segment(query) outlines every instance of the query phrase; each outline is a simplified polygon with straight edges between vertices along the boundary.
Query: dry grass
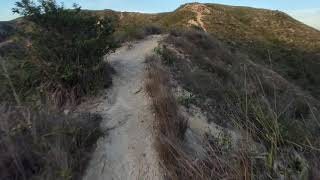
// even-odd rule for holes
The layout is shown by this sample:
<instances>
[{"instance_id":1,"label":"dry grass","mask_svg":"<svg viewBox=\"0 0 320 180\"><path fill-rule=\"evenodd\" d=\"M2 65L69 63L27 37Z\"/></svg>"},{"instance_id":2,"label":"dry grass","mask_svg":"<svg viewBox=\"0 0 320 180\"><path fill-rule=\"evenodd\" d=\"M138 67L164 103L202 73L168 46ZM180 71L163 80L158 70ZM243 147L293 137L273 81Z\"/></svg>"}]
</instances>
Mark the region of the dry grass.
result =
<instances>
[{"instance_id":1,"label":"dry grass","mask_svg":"<svg viewBox=\"0 0 320 180\"><path fill-rule=\"evenodd\" d=\"M187 127L186 123L183 119L178 113L177 105L175 99L171 93L169 88L167 84L168 84L169 80L168 74L165 70L161 68L160 61L156 56L148 57L148 70L146 87L147 91L152 99L155 113L156 113L160 120L158 120L161 133L166 136L171 137L175 137L181 139L183 139L184 134Z\"/></svg>"},{"instance_id":2,"label":"dry grass","mask_svg":"<svg viewBox=\"0 0 320 180\"><path fill-rule=\"evenodd\" d=\"M187 126L186 121L178 114L177 105L174 98L170 92L170 89L167 84L169 80L168 74L166 72L161 66L159 57L155 56L147 57L147 79L145 84L147 93L152 98L153 109L156 116L156 126L158 130L158 140L157 149L163 165L168 169L168 176L173 179L177 179L176 177L179 172L177 168L179 165L177 159L179 156L178 148L177 148L183 139Z\"/></svg>"},{"instance_id":3,"label":"dry grass","mask_svg":"<svg viewBox=\"0 0 320 180\"><path fill-rule=\"evenodd\" d=\"M174 79L186 90L192 94L193 100L187 102L186 107L193 105L198 107L205 112L208 120L228 129L241 132L239 145L232 149L227 149L231 152L224 152L219 143L202 143L204 151L208 151L205 161L212 163L214 168L218 164L223 164L221 168L214 173L210 172L212 176L202 176L203 174L208 175L205 166L194 164L194 159L185 151L183 146L175 146L174 148L181 151L184 158L178 162L188 161L192 170L180 168L192 175L197 174L197 179L220 179L224 178L239 179L270 179L282 176L289 178L317 178L318 161L316 157L319 152L319 101L307 92L299 88L274 71L270 67L255 63L241 54L232 54L227 46L207 34L200 32L176 32L167 39L165 45L156 51L165 59L162 60L168 70L159 74L171 74L170 78ZM193 169L202 169L204 173L200 176L198 172ZM215 154L215 159L210 158L210 154ZM209 137L209 142L215 138Z\"/></svg>"},{"instance_id":4,"label":"dry grass","mask_svg":"<svg viewBox=\"0 0 320 180\"><path fill-rule=\"evenodd\" d=\"M45 110L39 112L35 112L27 108L8 106L10 105L0 105L0 180L26 180L30 179L49 180L71 180L79 179L84 170L92 148L96 141L102 134L99 128L100 116L89 114L73 115L72 117L57 113L50 113Z\"/></svg>"},{"instance_id":5,"label":"dry grass","mask_svg":"<svg viewBox=\"0 0 320 180\"><path fill-rule=\"evenodd\" d=\"M161 161L162 166L165 170L167 179L239 179L236 177L246 176L246 174L242 175L237 173L239 168L244 168L250 169L250 166L244 157L244 153L240 158L235 156L234 159L244 159L240 162L244 165L239 164L238 168L237 165L231 165L223 159L220 158L219 154L223 153L221 149L219 149L215 143L210 141L210 138L201 145L202 151L205 155L205 158L198 158L184 147L185 139L185 134L188 127L186 120L179 114L178 106L169 86L170 79L169 78L169 74L161 63L161 59L157 56L147 57L147 78L145 86L148 94L152 100L158 134L157 148Z\"/></svg>"}]
</instances>

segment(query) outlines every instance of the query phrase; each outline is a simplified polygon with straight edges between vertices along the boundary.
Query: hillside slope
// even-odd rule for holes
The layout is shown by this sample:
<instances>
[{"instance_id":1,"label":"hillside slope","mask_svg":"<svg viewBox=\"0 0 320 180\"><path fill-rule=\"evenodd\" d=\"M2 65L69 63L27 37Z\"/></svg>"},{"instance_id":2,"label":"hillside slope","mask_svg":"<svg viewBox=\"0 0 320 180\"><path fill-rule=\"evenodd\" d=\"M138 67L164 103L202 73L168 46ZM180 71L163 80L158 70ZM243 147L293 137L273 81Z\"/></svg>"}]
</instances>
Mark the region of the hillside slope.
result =
<instances>
[{"instance_id":1,"label":"hillside slope","mask_svg":"<svg viewBox=\"0 0 320 180\"><path fill-rule=\"evenodd\" d=\"M246 41L247 43L251 43L254 41L261 41L267 43L280 42L293 47L303 48L311 51L320 48L320 31L310 27L296 20L283 12L264 9L259 9L247 7L230 6L215 4L209 4L192 3L183 5L174 11L172 12L155 14L120 12L110 10L98 11L91 11L101 16L108 15L112 15L120 19L120 26L130 25L134 24L139 25L144 25L150 23L155 23L167 28L182 28L195 26L214 34L221 38Z\"/></svg>"},{"instance_id":2,"label":"hillside slope","mask_svg":"<svg viewBox=\"0 0 320 180\"><path fill-rule=\"evenodd\" d=\"M203 32L176 32L169 35L157 51L161 57L161 64L156 57L149 73L153 74L154 84L159 84L159 88L153 84L150 93L154 99L155 112L163 138L161 142L160 156L168 171L170 179L318 179L320 163L318 158L320 145L319 132L320 104L319 99L309 94L308 90L299 87L271 68L257 63L245 54L233 53L229 47L217 39ZM167 91L163 92L156 89L165 89Z\"/></svg>"},{"instance_id":3,"label":"hillside slope","mask_svg":"<svg viewBox=\"0 0 320 180\"><path fill-rule=\"evenodd\" d=\"M185 30L187 29L205 31L214 36L226 44L233 52L239 52L248 56L255 62L264 66L272 67L275 71L302 88L309 90L314 95L319 97L320 93L320 71L320 59L319 55L320 49L320 31L310 27L294 19L288 15L282 12L263 9L258 9L247 7L240 7L215 4L207 4L191 3L182 6L172 12L156 14L132 13L127 12L123 13L110 10L95 12L102 16L113 14L112 15L119 20L119 29L129 29L135 27L140 27L149 24L155 24L167 30Z\"/></svg>"},{"instance_id":4,"label":"hillside slope","mask_svg":"<svg viewBox=\"0 0 320 180\"><path fill-rule=\"evenodd\" d=\"M112 12L119 20L119 28L124 29L129 26L142 26L150 24L155 24L171 32L160 52L163 60L162 64L168 69L161 74L170 74L163 83L172 88L174 95L165 96L161 94L155 98L156 118L173 123L172 127L160 126L160 130L169 133L183 133L181 140L167 136L171 142L162 144L160 151L160 158L168 169L169 176L185 179L211 179L236 177L258 179L286 178L293 179L314 179L318 178L319 161L317 160L319 144L319 128L320 62L320 32L294 19L282 12L244 7L192 3L181 6L173 12L159 14L123 13ZM187 129L178 114L182 115L189 123ZM207 32L192 33L184 32L188 29ZM208 159L202 157L202 151L209 154ZM181 107L177 108L173 106L175 100ZM200 130L203 135L199 138L196 132ZM221 166L212 172L210 167ZM158 64L150 72L156 72ZM172 142L178 145L171 147ZM161 96L166 101L160 101ZM201 142L193 141L198 138ZM167 100L173 96L174 100Z\"/></svg>"}]
</instances>

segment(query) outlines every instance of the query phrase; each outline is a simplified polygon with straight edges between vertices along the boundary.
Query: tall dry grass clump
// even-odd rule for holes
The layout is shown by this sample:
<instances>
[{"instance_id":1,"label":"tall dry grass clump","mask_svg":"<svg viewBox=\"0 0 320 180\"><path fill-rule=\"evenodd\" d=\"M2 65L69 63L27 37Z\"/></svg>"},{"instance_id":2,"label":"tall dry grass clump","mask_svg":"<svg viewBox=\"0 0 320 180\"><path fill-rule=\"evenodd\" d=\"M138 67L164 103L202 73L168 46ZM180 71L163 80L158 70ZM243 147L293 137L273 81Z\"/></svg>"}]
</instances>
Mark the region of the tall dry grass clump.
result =
<instances>
[{"instance_id":1,"label":"tall dry grass clump","mask_svg":"<svg viewBox=\"0 0 320 180\"><path fill-rule=\"evenodd\" d=\"M151 98L155 115L155 120L158 138L157 141L157 149L161 160L163 165L168 171L168 176L173 179L177 179L177 173L179 173L179 161L178 163L179 153L176 148L180 143L184 136L185 131L187 127L185 120L178 114L177 105L173 96L170 91L168 84L169 79L168 74L162 67L160 63L161 62L159 57L154 55L146 58L147 64L147 69L146 82L145 86L148 94Z\"/></svg>"},{"instance_id":2,"label":"tall dry grass clump","mask_svg":"<svg viewBox=\"0 0 320 180\"><path fill-rule=\"evenodd\" d=\"M179 139L183 138L187 125L183 119L178 113L177 105L175 99L172 94L168 85L169 81L169 75L167 71L160 65L161 61L159 57L154 55L147 57L147 78L146 89L148 93L152 99L154 107L155 112L161 120L158 121L161 133L166 136L171 137L175 137Z\"/></svg>"},{"instance_id":3,"label":"tall dry grass clump","mask_svg":"<svg viewBox=\"0 0 320 180\"><path fill-rule=\"evenodd\" d=\"M97 115L91 114L82 114L70 116L62 114L49 112L45 110L38 111L36 112L28 108L18 107L7 105L0 105L0 180L26 180L30 179L49 180L75 180L80 178L86 167L87 160L89 159L91 151L96 141L102 134L99 128L101 118Z\"/></svg>"},{"instance_id":4,"label":"tall dry grass clump","mask_svg":"<svg viewBox=\"0 0 320 180\"><path fill-rule=\"evenodd\" d=\"M220 179L234 177L238 176L234 169L227 163L220 159L218 155L222 151L215 146L216 145L208 140L201 145L202 150L206 158L198 159L184 147L185 141L185 135L188 128L188 123L179 113L177 102L171 91L169 73L161 63L162 61L159 56L154 55L147 57L147 70L145 87L148 94L151 98L155 115L155 126L157 130L157 149L166 178L175 180L176 179Z\"/></svg>"}]
</instances>

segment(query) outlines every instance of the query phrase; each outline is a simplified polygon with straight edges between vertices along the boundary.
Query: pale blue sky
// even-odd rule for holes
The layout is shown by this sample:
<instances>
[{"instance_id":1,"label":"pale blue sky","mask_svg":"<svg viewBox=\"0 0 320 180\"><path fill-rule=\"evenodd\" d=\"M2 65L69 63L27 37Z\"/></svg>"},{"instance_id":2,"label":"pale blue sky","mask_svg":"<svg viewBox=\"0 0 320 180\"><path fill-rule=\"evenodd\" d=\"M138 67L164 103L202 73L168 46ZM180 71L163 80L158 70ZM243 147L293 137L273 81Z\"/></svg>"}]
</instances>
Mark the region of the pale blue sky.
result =
<instances>
[{"instance_id":1,"label":"pale blue sky","mask_svg":"<svg viewBox=\"0 0 320 180\"><path fill-rule=\"evenodd\" d=\"M243 6L247 6L270 9L279 10L283 11L291 15L297 19L303 22L319 29L320 29L320 0L254 0L198 0L197 2L215 3L231 5ZM58 2L63 2L67 7L71 6L74 2L82 6L83 9L110 9L122 11L134 11L152 13L160 12L171 11L175 9L182 4L190 2L194 2L194 0L58 0ZM11 8L14 7L14 3L18 0L0 0L0 21L8 20L12 19L16 17L11 12Z\"/></svg>"}]
</instances>

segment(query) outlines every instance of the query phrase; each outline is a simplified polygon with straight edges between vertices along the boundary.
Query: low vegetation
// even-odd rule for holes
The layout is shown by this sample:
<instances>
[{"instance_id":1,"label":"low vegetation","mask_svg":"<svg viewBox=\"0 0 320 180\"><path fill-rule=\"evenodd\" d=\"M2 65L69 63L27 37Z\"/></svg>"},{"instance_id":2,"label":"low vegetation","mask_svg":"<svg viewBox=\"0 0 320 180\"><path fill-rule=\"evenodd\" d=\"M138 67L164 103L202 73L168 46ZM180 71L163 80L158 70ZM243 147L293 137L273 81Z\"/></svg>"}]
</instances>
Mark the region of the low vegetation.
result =
<instances>
[{"instance_id":1,"label":"low vegetation","mask_svg":"<svg viewBox=\"0 0 320 180\"><path fill-rule=\"evenodd\" d=\"M6 59L6 65L12 82L18 94L23 101L29 101L33 99L38 99L42 96L59 106L72 103L77 102L81 96L92 94L101 88L109 86L111 82L110 77L110 69L102 57L116 47L112 37L114 30L114 24L111 19L93 16L84 12L77 6L70 10L65 9L54 1L40 1L36 4L31 1L24 0L16 3L16 7L12 11L24 16L25 21L29 22L28 31L21 32L19 37L25 40L24 49L25 47L24 59L18 60ZM1 73L4 84L1 84L3 94L1 100L6 101L10 101L11 89L7 87L6 80Z\"/></svg>"},{"instance_id":2,"label":"low vegetation","mask_svg":"<svg viewBox=\"0 0 320 180\"><path fill-rule=\"evenodd\" d=\"M0 179L7 180L47 179L58 180L64 180L79 179L84 171L92 149L98 138L103 135L100 129L101 116L88 113L75 113L65 110L65 108L71 109L80 102L82 97L95 94L98 90L110 86L112 69L108 63L104 61L103 56L113 51L117 45L113 37L115 22L110 18L103 18L93 15L81 10L76 4L73 9L65 9L62 5L58 5L55 0L40 0L36 2L28 0L20 0L12 11L24 17L15 23L20 26L15 33L2 36L0 68Z\"/></svg>"},{"instance_id":3,"label":"low vegetation","mask_svg":"<svg viewBox=\"0 0 320 180\"><path fill-rule=\"evenodd\" d=\"M6 40L8 37L9 36L13 33L14 29L13 31L14 28L11 26L13 26L12 23L4 22L0 22L0 43Z\"/></svg>"},{"instance_id":4,"label":"low vegetation","mask_svg":"<svg viewBox=\"0 0 320 180\"><path fill-rule=\"evenodd\" d=\"M162 167L166 170L165 178L174 179L178 179L203 178L205 174L203 172L207 170L205 166L201 167L197 166L191 161L190 157L183 152L182 145L187 127L187 123L179 113L177 104L168 84L169 78L167 72L161 64L161 60L157 55L147 57L147 72L146 76L147 78L145 86L148 94L151 98L155 115L155 121L157 129L157 142L156 147L161 160ZM197 165L199 165L205 162L202 162Z\"/></svg>"},{"instance_id":5,"label":"low vegetation","mask_svg":"<svg viewBox=\"0 0 320 180\"><path fill-rule=\"evenodd\" d=\"M132 24L121 27L119 30L117 30L114 35L116 42L121 43L119 44L123 43L138 40L140 40L150 35L160 34L163 32L163 28L155 24L151 24L140 26L142 25L130 25Z\"/></svg>"},{"instance_id":6,"label":"low vegetation","mask_svg":"<svg viewBox=\"0 0 320 180\"><path fill-rule=\"evenodd\" d=\"M272 59L273 70L280 74L288 80L301 88L308 87L308 91L314 96L319 97L319 64L320 38L319 31L305 25L282 12L263 9L258 9L246 7L237 7L214 4L204 4L192 3L183 5L173 12L156 14L126 13L121 13L113 12L120 17L120 29L123 27L141 27L151 23L156 24L165 30L166 32L173 29L203 29L200 27L190 24L190 20L196 20L196 11L203 14L202 20L208 33L211 34L228 45L232 51L239 51L251 57L249 58L256 63L266 66L270 66L269 55Z\"/></svg>"},{"instance_id":7,"label":"low vegetation","mask_svg":"<svg viewBox=\"0 0 320 180\"><path fill-rule=\"evenodd\" d=\"M161 58L156 55L147 57L147 71L146 78L147 78L145 86L148 94L151 98L155 115L155 121L157 129L157 137L156 146L161 162L162 167L165 171L165 179L210 179L235 178L240 177L234 168L240 168L238 167L232 167L221 159L218 155L224 151L215 146L215 141L206 140L203 144L199 144L199 147L203 153L205 153L206 158L202 159L195 159L195 156L189 152L185 146L185 135L188 128L188 122L180 114L177 102L168 83L170 81L167 70L161 63ZM247 161L241 153L239 160L241 163ZM235 160L230 158L230 162Z\"/></svg>"},{"instance_id":8,"label":"low vegetation","mask_svg":"<svg viewBox=\"0 0 320 180\"><path fill-rule=\"evenodd\" d=\"M169 72L182 88L191 93L192 101L179 101L179 96L177 100L187 108L196 106L206 113L209 124L216 124L225 129L240 133L237 145L230 145L225 149L225 143L236 140L227 136L223 138L208 134L208 140L201 143L203 147L212 147L215 159L207 153L204 164L197 164L191 162L202 162L201 158L178 145L186 143L186 134L180 138L180 143L167 143L175 145L174 151L169 151L179 162L177 167L173 162L167 167L170 172L173 166L185 173L176 173L173 179L196 179L200 177L204 179L226 178L255 179L283 178L314 179L318 178L319 162L316 158L319 154L320 141L319 137L319 101L310 95L307 90L301 89L274 71L270 67L255 63L244 54L230 51L228 46L204 32L197 31L193 32L174 32L168 37L163 46L156 51L161 55L163 65L167 66ZM217 164L223 168L219 170L210 168L210 162L215 168ZM207 168L212 170L205 173L195 170ZM176 152L184 155L177 157ZM170 121L182 121L178 118ZM181 163L188 159L190 163ZM174 131L180 130L175 125ZM186 176L187 172L194 176ZM175 118L177 116L165 116ZM184 167L192 167L191 170Z\"/></svg>"},{"instance_id":9,"label":"low vegetation","mask_svg":"<svg viewBox=\"0 0 320 180\"><path fill-rule=\"evenodd\" d=\"M5 180L11 180L15 179L19 180L34 179L45 180L64 180L79 179L86 168L86 163L90 157L90 153L96 141L102 134L99 128L101 117L90 113L69 116L59 113L54 113L46 110L36 111L25 108L6 105L0 105L0 112L0 179Z\"/></svg>"},{"instance_id":10,"label":"low vegetation","mask_svg":"<svg viewBox=\"0 0 320 180\"><path fill-rule=\"evenodd\" d=\"M147 64L147 70L145 86L148 94L152 99L153 108L156 116L156 126L158 138L156 148L162 161L163 167L167 168L169 173L168 176L173 177L178 169L179 163L176 159L177 154L174 150L173 146L177 145L180 139L184 134L186 129L186 125L183 119L177 113L177 106L171 93L167 85L168 77L164 69L162 69L159 63L159 57L155 56L150 56L146 58Z\"/></svg>"}]
</instances>

